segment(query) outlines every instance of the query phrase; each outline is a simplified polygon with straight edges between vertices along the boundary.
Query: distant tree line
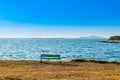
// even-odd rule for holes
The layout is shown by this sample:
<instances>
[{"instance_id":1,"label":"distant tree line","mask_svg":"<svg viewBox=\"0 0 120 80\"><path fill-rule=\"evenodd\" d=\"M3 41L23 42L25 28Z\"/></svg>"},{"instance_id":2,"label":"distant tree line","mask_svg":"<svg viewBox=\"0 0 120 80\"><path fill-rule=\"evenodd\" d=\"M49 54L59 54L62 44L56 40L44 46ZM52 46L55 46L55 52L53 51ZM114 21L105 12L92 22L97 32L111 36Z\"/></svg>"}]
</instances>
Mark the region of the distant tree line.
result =
<instances>
[{"instance_id":1,"label":"distant tree line","mask_svg":"<svg viewBox=\"0 0 120 80\"><path fill-rule=\"evenodd\" d=\"M108 39L111 40L120 40L120 36L112 36Z\"/></svg>"}]
</instances>

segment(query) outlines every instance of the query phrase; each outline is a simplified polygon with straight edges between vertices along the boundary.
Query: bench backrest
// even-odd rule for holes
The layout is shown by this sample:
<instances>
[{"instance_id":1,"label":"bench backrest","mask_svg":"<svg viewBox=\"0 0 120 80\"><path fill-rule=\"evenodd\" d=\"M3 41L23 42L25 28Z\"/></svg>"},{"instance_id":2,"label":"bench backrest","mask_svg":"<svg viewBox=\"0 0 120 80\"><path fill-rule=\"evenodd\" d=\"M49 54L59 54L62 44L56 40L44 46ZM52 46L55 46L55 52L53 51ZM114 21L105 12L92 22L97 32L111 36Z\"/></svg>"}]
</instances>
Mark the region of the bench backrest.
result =
<instances>
[{"instance_id":1,"label":"bench backrest","mask_svg":"<svg viewBox=\"0 0 120 80\"><path fill-rule=\"evenodd\" d=\"M58 60L62 59L60 57L60 55L56 54L41 54L41 62L43 58L44 59L50 60L51 59Z\"/></svg>"},{"instance_id":2,"label":"bench backrest","mask_svg":"<svg viewBox=\"0 0 120 80\"><path fill-rule=\"evenodd\" d=\"M49 57L47 58L51 57L55 57L58 58L56 57L60 58L60 55L56 54L41 54L41 57Z\"/></svg>"}]
</instances>

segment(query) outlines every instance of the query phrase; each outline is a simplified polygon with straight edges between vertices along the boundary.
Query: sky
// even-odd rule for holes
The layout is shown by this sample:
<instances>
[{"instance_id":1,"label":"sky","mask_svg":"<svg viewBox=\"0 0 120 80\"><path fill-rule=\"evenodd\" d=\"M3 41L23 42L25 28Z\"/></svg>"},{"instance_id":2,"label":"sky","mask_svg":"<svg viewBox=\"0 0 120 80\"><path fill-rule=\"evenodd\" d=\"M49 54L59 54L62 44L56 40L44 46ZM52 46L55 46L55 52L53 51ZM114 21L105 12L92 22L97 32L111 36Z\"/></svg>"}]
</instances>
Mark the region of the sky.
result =
<instances>
[{"instance_id":1,"label":"sky","mask_svg":"<svg viewBox=\"0 0 120 80\"><path fill-rule=\"evenodd\" d=\"M88 36L96 36L107 37L115 35L120 35L120 0L0 0L0 37L15 37L19 38L23 37L34 38L72 38Z\"/></svg>"}]
</instances>

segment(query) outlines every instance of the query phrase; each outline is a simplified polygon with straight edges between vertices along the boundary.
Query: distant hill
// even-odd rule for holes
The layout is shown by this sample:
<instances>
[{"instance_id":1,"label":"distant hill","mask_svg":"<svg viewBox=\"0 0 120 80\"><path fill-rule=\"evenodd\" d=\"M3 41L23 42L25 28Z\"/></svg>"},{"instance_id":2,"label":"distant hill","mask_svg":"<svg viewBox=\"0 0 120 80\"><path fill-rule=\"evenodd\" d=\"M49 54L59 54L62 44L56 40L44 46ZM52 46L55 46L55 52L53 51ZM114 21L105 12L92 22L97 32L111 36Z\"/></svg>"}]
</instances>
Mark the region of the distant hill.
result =
<instances>
[{"instance_id":1,"label":"distant hill","mask_svg":"<svg viewBox=\"0 0 120 80\"><path fill-rule=\"evenodd\" d=\"M80 39L107 39L107 38L96 36L90 36L86 37L80 37Z\"/></svg>"}]
</instances>

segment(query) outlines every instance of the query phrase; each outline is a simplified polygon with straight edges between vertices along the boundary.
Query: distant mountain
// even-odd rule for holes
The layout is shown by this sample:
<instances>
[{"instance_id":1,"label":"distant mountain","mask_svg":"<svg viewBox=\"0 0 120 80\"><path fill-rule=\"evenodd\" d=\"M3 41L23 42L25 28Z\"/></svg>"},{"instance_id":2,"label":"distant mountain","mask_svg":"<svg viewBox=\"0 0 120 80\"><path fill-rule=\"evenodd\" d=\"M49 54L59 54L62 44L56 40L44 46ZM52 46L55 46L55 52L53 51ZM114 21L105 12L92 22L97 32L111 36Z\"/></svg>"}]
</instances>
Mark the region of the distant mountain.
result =
<instances>
[{"instance_id":1,"label":"distant mountain","mask_svg":"<svg viewBox=\"0 0 120 80\"><path fill-rule=\"evenodd\" d=\"M96 36L90 36L86 37L80 37L80 39L107 39L107 38Z\"/></svg>"}]
</instances>

